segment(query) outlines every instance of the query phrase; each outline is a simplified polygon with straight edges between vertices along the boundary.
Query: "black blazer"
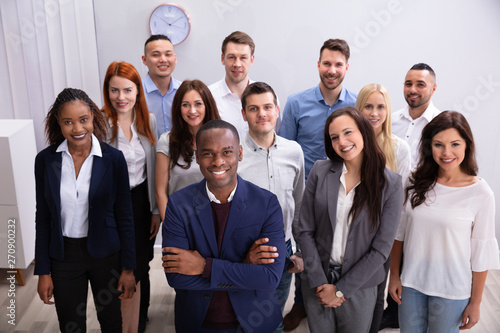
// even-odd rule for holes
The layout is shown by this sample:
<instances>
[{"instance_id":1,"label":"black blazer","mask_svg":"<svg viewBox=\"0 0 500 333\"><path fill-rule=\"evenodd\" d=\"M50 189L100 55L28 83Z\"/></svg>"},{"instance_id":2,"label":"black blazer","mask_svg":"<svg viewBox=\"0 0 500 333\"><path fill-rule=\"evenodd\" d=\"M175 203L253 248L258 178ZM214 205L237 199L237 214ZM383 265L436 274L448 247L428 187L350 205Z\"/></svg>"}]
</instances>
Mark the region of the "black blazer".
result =
<instances>
[{"instance_id":1,"label":"black blazer","mask_svg":"<svg viewBox=\"0 0 500 333\"><path fill-rule=\"evenodd\" d=\"M135 269L135 250L133 216L127 166L122 152L101 141L102 158L94 155L89 193L89 210L88 214L89 224L87 243L89 254L96 258L102 258L120 251L122 269ZM62 152L56 152L58 145L52 145L39 152L35 160L36 198L36 232L35 255L35 274L39 275L50 274L50 257L58 259L64 259L64 247L61 224L61 208L60 191L62 156Z\"/></svg>"}]
</instances>

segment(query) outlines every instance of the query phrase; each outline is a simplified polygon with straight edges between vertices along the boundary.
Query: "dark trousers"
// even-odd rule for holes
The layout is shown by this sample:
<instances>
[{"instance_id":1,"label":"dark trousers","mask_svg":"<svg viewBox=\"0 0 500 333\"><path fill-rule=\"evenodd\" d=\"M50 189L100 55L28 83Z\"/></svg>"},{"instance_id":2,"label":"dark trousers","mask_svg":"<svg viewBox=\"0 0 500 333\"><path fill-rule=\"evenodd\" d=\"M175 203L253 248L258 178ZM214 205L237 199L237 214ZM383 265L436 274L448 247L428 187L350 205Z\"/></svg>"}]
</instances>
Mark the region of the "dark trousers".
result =
<instances>
[{"instance_id":1,"label":"dark trousers","mask_svg":"<svg viewBox=\"0 0 500 333\"><path fill-rule=\"evenodd\" d=\"M119 252L104 258L92 258L87 249L87 238L74 239L64 237L64 260L57 260L51 257L51 274L54 286L54 299L61 332L86 332L86 316L88 285L90 281L98 318L102 332L122 332L122 322L119 295L117 285L120 275L120 259Z\"/></svg>"},{"instance_id":2,"label":"dark trousers","mask_svg":"<svg viewBox=\"0 0 500 333\"><path fill-rule=\"evenodd\" d=\"M132 201L134 217L134 225L136 249L136 267L135 274L137 282L141 282L140 318L139 321L145 323L150 301L149 261L153 260L153 248L155 239L150 240L151 217L150 204L148 194L147 178L145 181L131 190Z\"/></svg>"}]
</instances>

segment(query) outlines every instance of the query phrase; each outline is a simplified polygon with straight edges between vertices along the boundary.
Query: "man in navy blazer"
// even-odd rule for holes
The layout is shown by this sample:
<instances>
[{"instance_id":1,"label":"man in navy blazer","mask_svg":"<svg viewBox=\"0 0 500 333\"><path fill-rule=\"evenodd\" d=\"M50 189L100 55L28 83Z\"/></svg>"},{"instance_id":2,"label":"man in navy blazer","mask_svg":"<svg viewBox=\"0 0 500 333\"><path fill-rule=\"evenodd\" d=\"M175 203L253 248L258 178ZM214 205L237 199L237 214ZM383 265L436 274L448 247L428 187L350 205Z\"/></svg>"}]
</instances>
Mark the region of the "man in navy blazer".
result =
<instances>
[{"instance_id":1,"label":"man in navy blazer","mask_svg":"<svg viewBox=\"0 0 500 333\"><path fill-rule=\"evenodd\" d=\"M212 120L201 127L196 136L196 160L205 179L174 193L168 201L163 229L163 264L168 282L176 290L175 311L176 332L209 332L213 330L227 330L231 332L272 332L283 319L275 290L281 277L286 252L281 208L275 195L250 183L237 176L237 167L242 158L242 149L236 128L223 120ZM266 245L278 252L271 264L254 265L250 257L260 250L252 244L261 237L270 240Z\"/></svg>"}]
</instances>

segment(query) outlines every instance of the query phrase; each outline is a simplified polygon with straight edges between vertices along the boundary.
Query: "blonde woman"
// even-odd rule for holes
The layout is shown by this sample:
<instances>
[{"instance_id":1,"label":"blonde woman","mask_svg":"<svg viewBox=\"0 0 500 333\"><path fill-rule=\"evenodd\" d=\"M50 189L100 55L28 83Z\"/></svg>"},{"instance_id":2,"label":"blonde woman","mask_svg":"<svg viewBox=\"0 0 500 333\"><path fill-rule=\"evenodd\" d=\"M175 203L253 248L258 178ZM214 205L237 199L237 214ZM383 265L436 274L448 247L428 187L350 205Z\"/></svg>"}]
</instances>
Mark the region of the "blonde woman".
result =
<instances>
[{"instance_id":1,"label":"blonde woman","mask_svg":"<svg viewBox=\"0 0 500 333\"><path fill-rule=\"evenodd\" d=\"M407 142L392 134L391 129L391 106L390 97L384 85L372 83L363 87L359 93L355 106L370 122L373 126L378 143L386 157L387 168L401 175L404 185L408 178L411 166L411 157L410 148Z\"/></svg>"},{"instance_id":2,"label":"blonde woman","mask_svg":"<svg viewBox=\"0 0 500 333\"><path fill-rule=\"evenodd\" d=\"M374 129L378 144L386 157L386 166L391 170L401 175L403 184L405 184L409 176L411 165L411 155L410 148L407 142L392 134L391 129L391 104L389 95L385 87L380 84L373 83L367 85L360 90L356 103L356 109L360 111L370 122ZM378 332L382 318L384 307L384 292L386 284L386 279L379 286L377 300L370 332ZM385 264L386 272L389 270L389 261Z\"/></svg>"}]
</instances>

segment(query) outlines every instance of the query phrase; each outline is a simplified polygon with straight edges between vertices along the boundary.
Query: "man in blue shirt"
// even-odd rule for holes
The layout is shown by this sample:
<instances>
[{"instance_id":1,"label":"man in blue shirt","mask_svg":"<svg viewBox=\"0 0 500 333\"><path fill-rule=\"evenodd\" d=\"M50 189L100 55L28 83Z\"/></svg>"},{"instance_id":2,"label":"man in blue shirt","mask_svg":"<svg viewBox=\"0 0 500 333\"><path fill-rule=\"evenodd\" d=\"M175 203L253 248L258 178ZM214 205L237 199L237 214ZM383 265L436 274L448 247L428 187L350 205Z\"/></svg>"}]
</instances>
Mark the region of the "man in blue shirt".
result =
<instances>
[{"instance_id":1,"label":"man in blue shirt","mask_svg":"<svg viewBox=\"0 0 500 333\"><path fill-rule=\"evenodd\" d=\"M343 87L342 83L349 66L348 62L350 54L349 45L342 39L328 39L321 48L318 66L320 81L319 85L310 89L291 95L288 99L284 109L283 119L279 135L287 139L294 140L300 144L303 150L305 159L305 173L306 179L314 163L318 160L326 159L323 140L324 127L327 117L334 111L341 108L355 105L357 93Z\"/></svg>"},{"instance_id":2,"label":"man in blue shirt","mask_svg":"<svg viewBox=\"0 0 500 333\"><path fill-rule=\"evenodd\" d=\"M320 57L318 63L318 68L320 79L319 85L310 89L289 96L284 109L283 118L279 135L287 139L297 141L303 150L305 163L305 176L306 180L312 167L317 160L323 160L327 158L324 146L323 136L326 119L335 110L349 106L354 106L357 98L357 93L342 87L342 83L349 66L348 62L350 54L349 45L342 39L330 39L325 41L320 50ZM299 325L301 320L307 316L303 304L300 281L300 274L295 275L295 300L291 311L285 317L283 321L285 331L293 330Z\"/></svg>"},{"instance_id":3,"label":"man in blue shirt","mask_svg":"<svg viewBox=\"0 0 500 333\"><path fill-rule=\"evenodd\" d=\"M168 37L164 35L152 35L145 43L144 55L142 57L142 61L148 68L148 73L143 80L143 86L149 110L155 114L157 122L158 138L163 133L171 130L171 107L175 93L180 85L179 81L174 79L171 75L175 68L177 61L173 45Z\"/></svg>"}]
</instances>

